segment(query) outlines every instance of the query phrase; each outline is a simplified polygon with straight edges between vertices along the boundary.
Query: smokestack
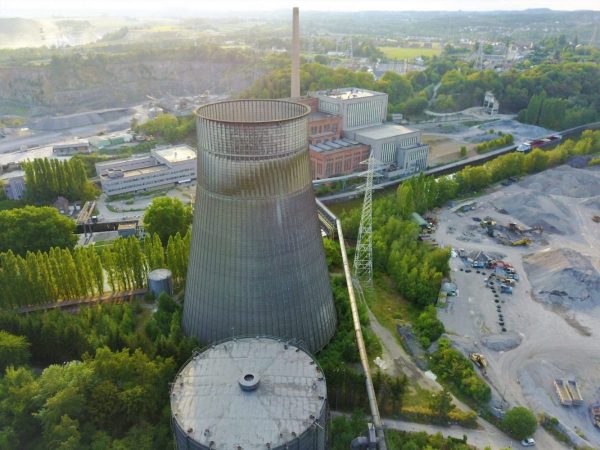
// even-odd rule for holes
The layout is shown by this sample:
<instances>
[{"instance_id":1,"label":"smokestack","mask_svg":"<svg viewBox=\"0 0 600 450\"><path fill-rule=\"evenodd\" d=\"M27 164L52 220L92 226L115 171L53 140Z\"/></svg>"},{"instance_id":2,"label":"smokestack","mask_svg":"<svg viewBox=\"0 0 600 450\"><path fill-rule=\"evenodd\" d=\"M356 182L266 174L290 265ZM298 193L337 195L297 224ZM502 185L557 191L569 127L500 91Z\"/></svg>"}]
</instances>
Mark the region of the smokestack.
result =
<instances>
[{"instance_id":1,"label":"smokestack","mask_svg":"<svg viewBox=\"0 0 600 450\"><path fill-rule=\"evenodd\" d=\"M299 25L299 7L293 7L293 33L292 40L291 83L291 97L296 98L300 97L300 48Z\"/></svg>"}]
</instances>

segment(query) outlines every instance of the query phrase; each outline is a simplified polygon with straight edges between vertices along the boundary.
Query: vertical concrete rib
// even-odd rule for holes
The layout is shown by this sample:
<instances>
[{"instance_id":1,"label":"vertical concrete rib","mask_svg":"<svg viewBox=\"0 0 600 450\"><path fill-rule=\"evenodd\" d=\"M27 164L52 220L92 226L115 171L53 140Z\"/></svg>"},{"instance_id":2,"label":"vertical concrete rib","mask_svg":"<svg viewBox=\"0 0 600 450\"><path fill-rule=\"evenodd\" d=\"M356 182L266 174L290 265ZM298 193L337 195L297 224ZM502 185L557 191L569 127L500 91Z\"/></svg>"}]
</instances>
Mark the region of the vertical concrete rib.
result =
<instances>
[{"instance_id":1,"label":"vertical concrete rib","mask_svg":"<svg viewBox=\"0 0 600 450\"><path fill-rule=\"evenodd\" d=\"M204 344L237 335L270 335L300 340L313 352L321 349L335 332L336 318L311 184L307 138L308 107L297 103L271 100L238 100L205 105L197 110L198 148L198 179L192 241L184 307L183 326L186 333L196 336Z\"/></svg>"}]
</instances>

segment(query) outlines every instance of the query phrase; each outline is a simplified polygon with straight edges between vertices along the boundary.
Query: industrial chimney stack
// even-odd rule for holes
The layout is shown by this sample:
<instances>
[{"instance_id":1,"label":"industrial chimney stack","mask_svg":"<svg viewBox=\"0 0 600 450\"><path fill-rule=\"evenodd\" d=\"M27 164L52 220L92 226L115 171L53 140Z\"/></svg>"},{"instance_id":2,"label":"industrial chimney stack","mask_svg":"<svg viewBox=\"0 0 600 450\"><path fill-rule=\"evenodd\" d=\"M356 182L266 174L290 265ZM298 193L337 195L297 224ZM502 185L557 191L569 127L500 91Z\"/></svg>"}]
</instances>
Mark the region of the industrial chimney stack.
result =
<instances>
[{"instance_id":1,"label":"industrial chimney stack","mask_svg":"<svg viewBox=\"0 0 600 450\"><path fill-rule=\"evenodd\" d=\"M293 7L293 25L292 48L291 75L291 98L300 98L300 48L299 25L299 7Z\"/></svg>"}]
</instances>

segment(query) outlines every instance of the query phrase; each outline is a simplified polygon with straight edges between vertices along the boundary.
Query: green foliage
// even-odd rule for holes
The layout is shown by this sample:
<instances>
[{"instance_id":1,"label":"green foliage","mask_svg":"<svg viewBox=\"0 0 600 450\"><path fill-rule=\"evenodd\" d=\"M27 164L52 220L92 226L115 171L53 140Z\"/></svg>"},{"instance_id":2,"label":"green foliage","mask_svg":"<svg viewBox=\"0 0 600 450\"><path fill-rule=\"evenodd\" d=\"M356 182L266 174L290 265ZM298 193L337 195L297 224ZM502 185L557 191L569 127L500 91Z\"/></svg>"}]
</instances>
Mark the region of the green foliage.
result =
<instances>
[{"instance_id":1,"label":"green foliage","mask_svg":"<svg viewBox=\"0 0 600 450\"><path fill-rule=\"evenodd\" d=\"M432 342L436 341L443 334L445 330L443 323L437 319L436 308L429 304L418 317L414 324L413 328L420 340L424 348L428 348Z\"/></svg>"},{"instance_id":2,"label":"green foliage","mask_svg":"<svg viewBox=\"0 0 600 450\"><path fill-rule=\"evenodd\" d=\"M443 390L432 394L429 403L429 408L440 418L446 420L448 419L451 412L456 408L452 401L452 397L450 393L444 388Z\"/></svg>"},{"instance_id":3,"label":"green foliage","mask_svg":"<svg viewBox=\"0 0 600 450\"><path fill-rule=\"evenodd\" d=\"M461 146L460 151L460 156L462 157L466 157L467 155L467 147L465 146Z\"/></svg>"},{"instance_id":4,"label":"green foliage","mask_svg":"<svg viewBox=\"0 0 600 450\"><path fill-rule=\"evenodd\" d=\"M22 365L28 362L30 357L29 347L30 345L26 338L22 336L17 336L2 330L0 330L0 372L3 372L7 366L17 366Z\"/></svg>"},{"instance_id":5,"label":"green foliage","mask_svg":"<svg viewBox=\"0 0 600 450\"><path fill-rule=\"evenodd\" d=\"M471 362L459 351L451 347L450 341L446 339L440 339L438 350L431 354L430 364L432 369L444 383L453 387L461 393L479 403L487 403L491 397L491 391L488 385L476 375Z\"/></svg>"},{"instance_id":6,"label":"green foliage","mask_svg":"<svg viewBox=\"0 0 600 450\"><path fill-rule=\"evenodd\" d=\"M333 276L332 281L332 287L338 322L337 331L330 343L319 353L318 360L325 373L328 386L328 393L330 405L333 409L350 410L358 408L364 409L369 408L365 388L365 379L363 374L356 371L353 366L360 362L357 348L350 304L344 276ZM359 314L368 355L373 357L381 353L380 343L368 328L368 315L364 305L358 304Z\"/></svg>"},{"instance_id":7,"label":"green foliage","mask_svg":"<svg viewBox=\"0 0 600 450\"><path fill-rule=\"evenodd\" d=\"M385 434L388 448L398 450L471 450L472 447L467 444L466 435L463 440L450 437L444 438L441 432L431 435L424 432L410 432L387 429Z\"/></svg>"},{"instance_id":8,"label":"green foliage","mask_svg":"<svg viewBox=\"0 0 600 450\"><path fill-rule=\"evenodd\" d=\"M27 368L7 369L5 376L0 380L0 418L5 426L3 433L10 429L10 439L15 448L31 449L44 448L79 449L84 448L167 448L172 446L168 418L164 411L168 411L168 384L174 375L176 366L172 359L159 357L151 359L139 350L132 352L125 350L115 353L106 348L98 348L94 356L84 355L82 362L75 361L62 365L50 365L38 377Z\"/></svg>"},{"instance_id":9,"label":"green foliage","mask_svg":"<svg viewBox=\"0 0 600 450\"><path fill-rule=\"evenodd\" d=\"M47 252L29 252L24 256L16 255L11 251L0 253L0 291L4 293L0 300L0 308L14 308L80 298L104 294L106 284L112 292L142 288L145 287L147 272L156 268L166 267L171 270L176 288L182 286L186 275L191 235L188 231L183 237L179 233L170 237L165 250L158 235L149 235L142 246L136 237L120 238L98 252L92 247L79 247L73 250L54 248Z\"/></svg>"},{"instance_id":10,"label":"green foliage","mask_svg":"<svg viewBox=\"0 0 600 450\"><path fill-rule=\"evenodd\" d=\"M535 415L528 409L524 407L514 407L506 413L502 421L502 427L506 432L516 439L521 440L532 436L537 427L537 421Z\"/></svg>"},{"instance_id":11,"label":"green foliage","mask_svg":"<svg viewBox=\"0 0 600 450\"><path fill-rule=\"evenodd\" d=\"M340 269L343 267L343 263L341 254L340 245L337 241L328 238L324 238L323 243L325 251L326 261L330 271L333 269Z\"/></svg>"},{"instance_id":12,"label":"green foliage","mask_svg":"<svg viewBox=\"0 0 600 450\"><path fill-rule=\"evenodd\" d=\"M184 337L180 326L181 308L167 297L159 299L157 311L149 319L145 309L138 304L105 305L83 308L76 314L59 310L52 310L26 315L10 312L0 312L0 328L12 334L23 336L31 343L31 358L34 363L44 365L69 361L82 358L85 353L92 353L98 348L106 346L115 351L125 348L132 350L140 349L150 356L171 356L179 363L183 363L196 343L193 339Z\"/></svg>"},{"instance_id":13,"label":"green foliage","mask_svg":"<svg viewBox=\"0 0 600 450\"><path fill-rule=\"evenodd\" d=\"M508 146L512 144L514 140L513 136L510 134L506 134L500 136L497 138L478 144L475 148L478 154L485 153L489 151ZM461 157L462 155L462 147L461 149ZM466 156L466 150L465 153Z\"/></svg>"},{"instance_id":14,"label":"green foliage","mask_svg":"<svg viewBox=\"0 0 600 450\"><path fill-rule=\"evenodd\" d=\"M10 250L17 254L22 255L29 251L46 251L53 247L72 248L77 241L77 237L73 234L75 230L75 223L70 219L60 215L56 209L51 207L41 207L27 206L22 208L0 211L0 252L6 252Z\"/></svg>"},{"instance_id":15,"label":"green foliage","mask_svg":"<svg viewBox=\"0 0 600 450\"><path fill-rule=\"evenodd\" d=\"M173 144L181 142L188 138L192 138L195 133L195 121L193 117L179 117L169 114L160 114L154 119L149 120L143 124L136 127L136 130L142 132L147 135L151 135L162 138L166 141Z\"/></svg>"},{"instance_id":16,"label":"green foliage","mask_svg":"<svg viewBox=\"0 0 600 450\"><path fill-rule=\"evenodd\" d=\"M151 234L157 234L162 242L168 242L169 238L177 234L185 235L192 222L192 213L191 206L184 205L179 199L166 197L159 197L153 199L152 203L147 208L144 215L144 225L147 232Z\"/></svg>"},{"instance_id":17,"label":"green foliage","mask_svg":"<svg viewBox=\"0 0 600 450\"><path fill-rule=\"evenodd\" d=\"M587 165L590 166L600 165L600 157L596 157L589 160Z\"/></svg>"},{"instance_id":18,"label":"green foliage","mask_svg":"<svg viewBox=\"0 0 600 450\"><path fill-rule=\"evenodd\" d=\"M361 435L366 435L367 429L367 422L364 413L359 410L353 412L352 416L349 418L345 416L337 416L332 418L331 423L331 450L349 450L352 440Z\"/></svg>"},{"instance_id":19,"label":"green foliage","mask_svg":"<svg viewBox=\"0 0 600 450\"><path fill-rule=\"evenodd\" d=\"M72 201L77 200L91 200L99 194L96 187L88 180L85 166L79 158L73 158L67 161L62 161L57 159L39 158L22 164L25 171L25 197L28 202L47 204L55 201L58 196L62 196Z\"/></svg>"}]
</instances>

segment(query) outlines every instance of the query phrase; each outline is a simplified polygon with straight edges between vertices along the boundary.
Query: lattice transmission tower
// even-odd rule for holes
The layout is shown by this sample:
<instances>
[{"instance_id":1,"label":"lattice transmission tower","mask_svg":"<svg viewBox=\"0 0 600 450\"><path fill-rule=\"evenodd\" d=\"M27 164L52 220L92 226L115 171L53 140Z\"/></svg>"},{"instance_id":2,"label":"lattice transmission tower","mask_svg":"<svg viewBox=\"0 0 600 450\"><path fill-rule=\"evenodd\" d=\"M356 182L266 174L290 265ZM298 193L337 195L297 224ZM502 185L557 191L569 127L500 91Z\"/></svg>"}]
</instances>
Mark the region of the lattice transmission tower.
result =
<instances>
[{"instance_id":1,"label":"lattice transmission tower","mask_svg":"<svg viewBox=\"0 0 600 450\"><path fill-rule=\"evenodd\" d=\"M354 264L354 278L369 287L372 285L373 268L372 267L372 224L373 220L372 211L372 204L373 182L375 171L379 164L371 152L368 160L362 163L367 163L366 182L363 186L364 190L364 199L362 209L360 225L355 253Z\"/></svg>"}]
</instances>

